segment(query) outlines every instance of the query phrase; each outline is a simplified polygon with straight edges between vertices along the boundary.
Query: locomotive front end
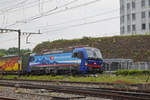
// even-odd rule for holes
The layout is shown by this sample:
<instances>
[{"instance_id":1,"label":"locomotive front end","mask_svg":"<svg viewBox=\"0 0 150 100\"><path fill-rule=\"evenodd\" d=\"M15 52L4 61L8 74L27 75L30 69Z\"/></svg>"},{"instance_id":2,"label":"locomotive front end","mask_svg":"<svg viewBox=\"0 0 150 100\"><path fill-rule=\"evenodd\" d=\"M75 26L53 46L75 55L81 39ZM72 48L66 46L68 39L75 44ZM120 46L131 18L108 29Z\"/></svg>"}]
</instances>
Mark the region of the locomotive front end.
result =
<instances>
[{"instance_id":1,"label":"locomotive front end","mask_svg":"<svg viewBox=\"0 0 150 100\"><path fill-rule=\"evenodd\" d=\"M87 59L85 63L85 66L88 67L88 73L102 73L103 71L102 65L103 61L102 55L99 49L95 48L92 48L88 47L84 49L86 49L87 57Z\"/></svg>"}]
</instances>

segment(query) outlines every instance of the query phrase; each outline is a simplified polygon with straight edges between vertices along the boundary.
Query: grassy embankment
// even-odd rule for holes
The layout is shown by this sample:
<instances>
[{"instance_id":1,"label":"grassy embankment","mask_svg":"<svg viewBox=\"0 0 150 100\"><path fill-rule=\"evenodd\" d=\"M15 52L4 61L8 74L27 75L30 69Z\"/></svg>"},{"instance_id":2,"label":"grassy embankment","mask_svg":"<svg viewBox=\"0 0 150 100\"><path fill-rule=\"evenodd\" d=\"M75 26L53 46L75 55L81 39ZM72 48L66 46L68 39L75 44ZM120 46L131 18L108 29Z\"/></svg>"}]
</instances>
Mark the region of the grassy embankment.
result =
<instances>
[{"instance_id":1,"label":"grassy embankment","mask_svg":"<svg viewBox=\"0 0 150 100\"><path fill-rule=\"evenodd\" d=\"M69 81L85 82L105 82L120 83L125 83L129 84L140 83L146 83L146 81L148 77L148 75L125 75L127 76L121 75L118 76L114 75L104 74L102 75L98 75L98 77L90 77L92 76L88 77L76 76L77 77L71 76L52 76L48 75L38 76L22 76L19 78L16 76L18 75L11 75L3 76L3 78L9 79L22 79L37 80L54 80ZM148 83L150 83L150 80L148 80Z\"/></svg>"}]
</instances>

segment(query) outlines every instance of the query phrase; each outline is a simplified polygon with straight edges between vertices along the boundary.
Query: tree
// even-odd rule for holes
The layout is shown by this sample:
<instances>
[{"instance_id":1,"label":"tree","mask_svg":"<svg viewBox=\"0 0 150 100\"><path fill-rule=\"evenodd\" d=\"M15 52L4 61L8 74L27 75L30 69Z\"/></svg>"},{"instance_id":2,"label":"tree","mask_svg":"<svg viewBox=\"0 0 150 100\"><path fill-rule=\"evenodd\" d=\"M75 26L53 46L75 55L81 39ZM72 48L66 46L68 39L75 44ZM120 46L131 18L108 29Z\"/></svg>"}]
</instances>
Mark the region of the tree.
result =
<instances>
[{"instance_id":1,"label":"tree","mask_svg":"<svg viewBox=\"0 0 150 100\"><path fill-rule=\"evenodd\" d=\"M4 56L5 54L0 52L0 57Z\"/></svg>"},{"instance_id":2,"label":"tree","mask_svg":"<svg viewBox=\"0 0 150 100\"><path fill-rule=\"evenodd\" d=\"M18 48L14 47L13 48L9 48L7 51L7 54L10 55L17 55L18 53Z\"/></svg>"},{"instance_id":3,"label":"tree","mask_svg":"<svg viewBox=\"0 0 150 100\"><path fill-rule=\"evenodd\" d=\"M0 49L0 57L6 55L18 55L18 48L15 47L11 47L13 48L9 48L8 50L2 49ZM26 53L31 52L31 50L29 49L21 49L21 53L22 55Z\"/></svg>"},{"instance_id":4,"label":"tree","mask_svg":"<svg viewBox=\"0 0 150 100\"><path fill-rule=\"evenodd\" d=\"M4 56L7 51L4 49L0 49L0 57Z\"/></svg>"}]
</instances>

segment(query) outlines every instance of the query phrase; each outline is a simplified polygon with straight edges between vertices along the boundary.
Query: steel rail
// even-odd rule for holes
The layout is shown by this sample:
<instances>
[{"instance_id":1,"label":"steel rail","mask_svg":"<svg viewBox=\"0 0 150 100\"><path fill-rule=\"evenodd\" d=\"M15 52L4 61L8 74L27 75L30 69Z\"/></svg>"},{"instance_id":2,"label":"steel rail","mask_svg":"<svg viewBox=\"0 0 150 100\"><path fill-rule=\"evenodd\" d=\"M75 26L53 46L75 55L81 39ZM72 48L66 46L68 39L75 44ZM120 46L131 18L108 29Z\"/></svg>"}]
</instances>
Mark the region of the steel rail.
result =
<instances>
[{"instance_id":1,"label":"steel rail","mask_svg":"<svg viewBox=\"0 0 150 100\"><path fill-rule=\"evenodd\" d=\"M64 83L77 84L88 84L91 85L89 84L96 85L112 85L119 84L121 83L116 83L102 82L79 82L71 81L67 81L53 80L31 80L17 79L0 79L1 80L14 81L28 81L32 82L30 81L37 82L57 82ZM150 84L131 84L123 83L126 84L129 86L138 86L136 87L146 85L150 85Z\"/></svg>"},{"instance_id":2,"label":"steel rail","mask_svg":"<svg viewBox=\"0 0 150 100\"><path fill-rule=\"evenodd\" d=\"M21 88L36 89L40 89L53 90L58 92L71 93L83 95L87 96L88 95L96 97L103 97L111 99L114 98L112 99L116 98L114 99L118 98L122 100L127 100L125 99L132 100L150 100L150 96L149 93L143 93L122 91L117 91L110 89L112 90L106 90L94 88L85 88L85 87L83 88L79 87L63 86L46 85L39 85L23 83L18 83L4 82L0 82L0 85L3 86L7 86Z\"/></svg>"},{"instance_id":3,"label":"steel rail","mask_svg":"<svg viewBox=\"0 0 150 100\"><path fill-rule=\"evenodd\" d=\"M18 100L14 98L2 97L0 96L0 100Z\"/></svg>"},{"instance_id":4,"label":"steel rail","mask_svg":"<svg viewBox=\"0 0 150 100\"><path fill-rule=\"evenodd\" d=\"M97 82L80 82L66 81L60 81L46 80L30 80L16 79L0 79L0 81L5 81L16 82L20 82L18 83L23 82L33 82L38 84L41 83L41 84L44 83L56 83L54 84L59 83L64 85L67 84L71 84L73 87L74 83L76 85L86 85L95 87L92 85L103 86L101 85L109 86L113 86L117 84L121 84L126 85L132 88L133 87L139 88L138 89L134 89L126 88L128 89L120 88L104 88L100 87L102 88L96 88L98 89L109 90L113 89L111 90L122 91L128 91L137 92L141 92L150 93L150 90L145 90L145 87L144 89L140 88L143 87L147 85L149 86L150 84L130 84L116 83L111 83Z\"/></svg>"}]
</instances>

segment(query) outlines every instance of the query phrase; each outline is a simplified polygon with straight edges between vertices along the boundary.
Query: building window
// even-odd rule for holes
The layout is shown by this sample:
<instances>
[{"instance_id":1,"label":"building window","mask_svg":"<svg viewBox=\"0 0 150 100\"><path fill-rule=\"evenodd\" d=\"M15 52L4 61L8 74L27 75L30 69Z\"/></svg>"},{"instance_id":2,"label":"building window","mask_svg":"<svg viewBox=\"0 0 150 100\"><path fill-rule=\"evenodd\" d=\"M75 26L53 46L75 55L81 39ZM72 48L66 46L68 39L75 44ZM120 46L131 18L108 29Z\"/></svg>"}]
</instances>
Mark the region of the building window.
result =
<instances>
[{"instance_id":1,"label":"building window","mask_svg":"<svg viewBox=\"0 0 150 100\"><path fill-rule=\"evenodd\" d=\"M124 16L121 16L121 23L124 23Z\"/></svg>"},{"instance_id":2,"label":"building window","mask_svg":"<svg viewBox=\"0 0 150 100\"><path fill-rule=\"evenodd\" d=\"M141 17L142 19L146 17L146 14L144 10L141 14Z\"/></svg>"},{"instance_id":3,"label":"building window","mask_svg":"<svg viewBox=\"0 0 150 100\"><path fill-rule=\"evenodd\" d=\"M122 5L121 8L121 12L124 12L124 5Z\"/></svg>"},{"instance_id":4,"label":"building window","mask_svg":"<svg viewBox=\"0 0 150 100\"><path fill-rule=\"evenodd\" d=\"M149 12L149 19L150 17L150 10Z\"/></svg>"},{"instance_id":5,"label":"building window","mask_svg":"<svg viewBox=\"0 0 150 100\"><path fill-rule=\"evenodd\" d=\"M124 34L124 27L121 27L121 33Z\"/></svg>"},{"instance_id":6,"label":"building window","mask_svg":"<svg viewBox=\"0 0 150 100\"><path fill-rule=\"evenodd\" d=\"M132 1L132 8L135 9L136 7L135 1Z\"/></svg>"},{"instance_id":7,"label":"building window","mask_svg":"<svg viewBox=\"0 0 150 100\"><path fill-rule=\"evenodd\" d=\"M149 7L150 5L150 0L149 1Z\"/></svg>"},{"instance_id":8,"label":"building window","mask_svg":"<svg viewBox=\"0 0 150 100\"><path fill-rule=\"evenodd\" d=\"M146 24L142 24L142 30L145 30L146 28Z\"/></svg>"},{"instance_id":9,"label":"building window","mask_svg":"<svg viewBox=\"0 0 150 100\"><path fill-rule=\"evenodd\" d=\"M130 15L128 13L127 17L127 21L130 21Z\"/></svg>"},{"instance_id":10,"label":"building window","mask_svg":"<svg viewBox=\"0 0 150 100\"><path fill-rule=\"evenodd\" d=\"M136 20L136 14L134 12L132 15L132 20Z\"/></svg>"},{"instance_id":11,"label":"building window","mask_svg":"<svg viewBox=\"0 0 150 100\"><path fill-rule=\"evenodd\" d=\"M129 24L127 27L127 31L130 32L131 30L131 28Z\"/></svg>"},{"instance_id":12,"label":"building window","mask_svg":"<svg viewBox=\"0 0 150 100\"><path fill-rule=\"evenodd\" d=\"M145 0L142 0L141 2L141 6L144 7L145 7Z\"/></svg>"},{"instance_id":13,"label":"building window","mask_svg":"<svg viewBox=\"0 0 150 100\"><path fill-rule=\"evenodd\" d=\"M127 3L127 10L131 9L130 8L130 3Z\"/></svg>"},{"instance_id":14,"label":"building window","mask_svg":"<svg viewBox=\"0 0 150 100\"><path fill-rule=\"evenodd\" d=\"M150 22L149 24L149 31L150 29Z\"/></svg>"},{"instance_id":15,"label":"building window","mask_svg":"<svg viewBox=\"0 0 150 100\"><path fill-rule=\"evenodd\" d=\"M132 31L136 31L136 25L132 25Z\"/></svg>"}]
</instances>

